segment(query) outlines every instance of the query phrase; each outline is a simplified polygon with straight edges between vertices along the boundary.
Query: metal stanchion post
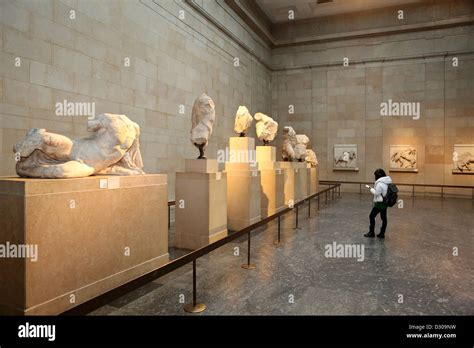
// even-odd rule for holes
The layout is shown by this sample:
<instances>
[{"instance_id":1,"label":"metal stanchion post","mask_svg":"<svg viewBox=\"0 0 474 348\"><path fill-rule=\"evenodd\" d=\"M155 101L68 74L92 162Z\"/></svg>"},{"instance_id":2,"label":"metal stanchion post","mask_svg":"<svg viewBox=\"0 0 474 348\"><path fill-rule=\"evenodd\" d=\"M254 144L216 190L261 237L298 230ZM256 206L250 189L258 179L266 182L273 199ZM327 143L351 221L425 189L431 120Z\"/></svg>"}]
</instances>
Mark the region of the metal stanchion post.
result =
<instances>
[{"instance_id":1,"label":"metal stanchion post","mask_svg":"<svg viewBox=\"0 0 474 348\"><path fill-rule=\"evenodd\" d=\"M171 217L170 210L171 208L169 204L168 206L168 228L170 228L171 224L170 220L171 221L170 215Z\"/></svg>"},{"instance_id":2,"label":"metal stanchion post","mask_svg":"<svg viewBox=\"0 0 474 348\"><path fill-rule=\"evenodd\" d=\"M298 222L299 210L298 206L297 204L295 213L296 215L296 222L294 230L295 229L299 229L299 220Z\"/></svg>"},{"instance_id":3,"label":"metal stanchion post","mask_svg":"<svg viewBox=\"0 0 474 348\"><path fill-rule=\"evenodd\" d=\"M281 241L280 231L281 229L281 223L280 218L282 217L278 216L278 233L277 238L278 238L276 242L274 242L275 245L279 245Z\"/></svg>"},{"instance_id":4,"label":"metal stanchion post","mask_svg":"<svg viewBox=\"0 0 474 348\"><path fill-rule=\"evenodd\" d=\"M248 234L248 251L247 260L247 264L242 264L241 267L248 270L254 269L256 268L255 264L251 264L250 261L251 243L251 235L249 231Z\"/></svg>"},{"instance_id":5,"label":"metal stanchion post","mask_svg":"<svg viewBox=\"0 0 474 348\"><path fill-rule=\"evenodd\" d=\"M206 309L206 305L202 303L197 303L196 281L196 260L197 259L193 260L193 302L184 306L184 310L187 312L192 313L198 313L202 312Z\"/></svg>"}]
</instances>

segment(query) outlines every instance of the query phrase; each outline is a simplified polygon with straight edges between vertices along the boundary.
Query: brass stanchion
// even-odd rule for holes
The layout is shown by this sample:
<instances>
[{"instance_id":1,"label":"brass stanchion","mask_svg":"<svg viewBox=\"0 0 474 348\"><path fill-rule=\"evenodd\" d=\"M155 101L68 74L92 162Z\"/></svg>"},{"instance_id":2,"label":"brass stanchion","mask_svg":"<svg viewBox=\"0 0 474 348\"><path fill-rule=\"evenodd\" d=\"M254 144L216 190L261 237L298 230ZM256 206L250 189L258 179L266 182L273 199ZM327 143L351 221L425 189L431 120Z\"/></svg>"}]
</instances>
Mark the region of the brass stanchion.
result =
<instances>
[{"instance_id":1,"label":"brass stanchion","mask_svg":"<svg viewBox=\"0 0 474 348\"><path fill-rule=\"evenodd\" d=\"M251 264L250 262L250 258L251 242L251 236L249 231L248 234L248 253L247 264L242 264L241 267L248 270L254 269L256 268L255 264Z\"/></svg>"},{"instance_id":2,"label":"brass stanchion","mask_svg":"<svg viewBox=\"0 0 474 348\"><path fill-rule=\"evenodd\" d=\"M193 302L184 306L184 310L187 312L192 313L198 313L202 312L206 309L206 305L202 303L197 303L196 284L196 260L193 260Z\"/></svg>"}]
</instances>

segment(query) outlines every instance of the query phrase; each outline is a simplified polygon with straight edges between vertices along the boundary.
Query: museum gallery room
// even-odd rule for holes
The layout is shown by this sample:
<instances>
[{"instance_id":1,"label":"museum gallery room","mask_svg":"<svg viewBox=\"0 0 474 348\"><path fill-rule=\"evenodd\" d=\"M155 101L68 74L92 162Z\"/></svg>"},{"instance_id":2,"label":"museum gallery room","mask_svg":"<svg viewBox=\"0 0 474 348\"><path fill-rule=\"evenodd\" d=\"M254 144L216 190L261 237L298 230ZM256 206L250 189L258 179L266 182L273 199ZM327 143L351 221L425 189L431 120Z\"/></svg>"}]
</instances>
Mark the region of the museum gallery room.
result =
<instances>
[{"instance_id":1,"label":"museum gallery room","mask_svg":"<svg viewBox=\"0 0 474 348\"><path fill-rule=\"evenodd\" d=\"M474 1L465 0L0 0L0 316L82 315L93 316L231 315L392 316L420 315L472 316L474 307Z\"/></svg>"}]
</instances>

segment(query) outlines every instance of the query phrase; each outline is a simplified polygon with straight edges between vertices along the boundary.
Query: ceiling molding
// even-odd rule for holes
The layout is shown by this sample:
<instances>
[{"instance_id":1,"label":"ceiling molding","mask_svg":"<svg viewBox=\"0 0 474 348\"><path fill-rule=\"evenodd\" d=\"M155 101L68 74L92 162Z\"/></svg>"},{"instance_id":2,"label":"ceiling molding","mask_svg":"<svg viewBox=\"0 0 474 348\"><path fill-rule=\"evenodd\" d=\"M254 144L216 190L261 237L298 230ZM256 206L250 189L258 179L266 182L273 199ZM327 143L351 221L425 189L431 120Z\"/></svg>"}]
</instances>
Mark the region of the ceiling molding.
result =
<instances>
[{"instance_id":1,"label":"ceiling molding","mask_svg":"<svg viewBox=\"0 0 474 348\"><path fill-rule=\"evenodd\" d=\"M225 0L225 2L264 42L271 48L273 48L275 39L273 37L271 33L271 28L272 24L265 14L256 3L250 0ZM260 18L263 23L259 22L256 18Z\"/></svg>"},{"instance_id":2,"label":"ceiling molding","mask_svg":"<svg viewBox=\"0 0 474 348\"><path fill-rule=\"evenodd\" d=\"M273 71L269 64L263 59L250 47L246 44L230 30L223 24L221 23L209 13L202 7L193 0L184 0L186 4L197 12L213 25L220 31L229 38L236 44L257 60L261 64L270 71Z\"/></svg>"},{"instance_id":3,"label":"ceiling molding","mask_svg":"<svg viewBox=\"0 0 474 348\"><path fill-rule=\"evenodd\" d=\"M349 32L351 33L341 33L322 35L317 35L300 39L290 40L274 40L274 48L288 47L320 43L363 38L406 33L440 29L468 25L474 25L474 16L464 16L458 18L436 21L426 23L395 26L378 29L371 29Z\"/></svg>"},{"instance_id":4,"label":"ceiling molding","mask_svg":"<svg viewBox=\"0 0 474 348\"><path fill-rule=\"evenodd\" d=\"M305 45L341 40L347 40L386 35L390 35L402 33L417 32L427 30L432 30L474 24L474 16L467 16L428 22L387 27L361 30L349 32L320 35L315 35L307 37L295 38L291 40L281 40L275 37L274 30L276 26L294 25L318 22L318 18L296 20L290 24L288 23L271 23L270 29L265 28L257 19L256 16L260 16L263 11L257 4L253 4L253 11L251 10L252 6L252 0L225 0L226 4L265 42L273 49L276 48ZM270 21L268 17L263 13L264 17L263 22ZM421 5L415 4L408 4L409 7ZM362 13L367 11L359 11L358 13ZM378 9L371 11L377 11Z\"/></svg>"}]
</instances>

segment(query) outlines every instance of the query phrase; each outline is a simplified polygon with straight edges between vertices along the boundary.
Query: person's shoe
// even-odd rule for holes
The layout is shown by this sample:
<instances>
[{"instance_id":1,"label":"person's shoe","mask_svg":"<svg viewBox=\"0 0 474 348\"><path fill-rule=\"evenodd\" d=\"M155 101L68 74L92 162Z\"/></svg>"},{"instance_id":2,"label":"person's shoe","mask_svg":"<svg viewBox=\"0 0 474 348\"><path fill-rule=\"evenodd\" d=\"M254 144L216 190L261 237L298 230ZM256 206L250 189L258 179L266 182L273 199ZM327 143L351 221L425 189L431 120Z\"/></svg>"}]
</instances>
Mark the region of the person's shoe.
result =
<instances>
[{"instance_id":1,"label":"person's shoe","mask_svg":"<svg viewBox=\"0 0 474 348\"><path fill-rule=\"evenodd\" d=\"M375 236L374 232L369 232L363 235L366 237L375 237Z\"/></svg>"},{"instance_id":2,"label":"person's shoe","mask_svg":"<svg viewBox=\"0 0 474 348\"><path fill-rule=\"evenodd\" d=\"M381 239L384 239L384 233L381 233L377 234L377 237Z\"/></svg>"}]
</instances>

